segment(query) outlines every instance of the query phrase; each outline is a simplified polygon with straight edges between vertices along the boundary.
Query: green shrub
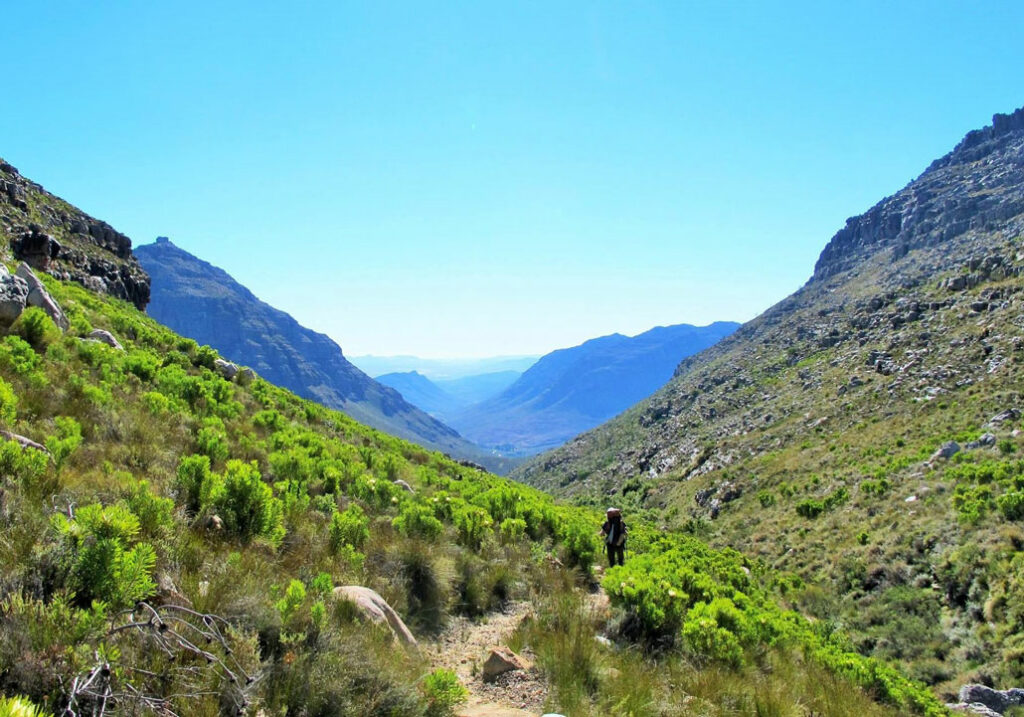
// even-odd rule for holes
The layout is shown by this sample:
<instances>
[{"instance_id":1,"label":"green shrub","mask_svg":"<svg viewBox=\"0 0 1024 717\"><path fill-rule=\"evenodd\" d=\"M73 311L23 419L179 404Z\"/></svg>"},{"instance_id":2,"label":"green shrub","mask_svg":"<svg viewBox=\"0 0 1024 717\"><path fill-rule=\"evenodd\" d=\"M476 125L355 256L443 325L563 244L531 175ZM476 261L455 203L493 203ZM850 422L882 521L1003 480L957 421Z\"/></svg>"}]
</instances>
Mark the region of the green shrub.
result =
<instances>
[{"instance_id":1,"label":"green shrub","mask_svg":"<svg viewBox=\"0 0 1024 717\"><path fill-rule=\"evenodd\" d=\"M423 682L423 692L429 703L432 715L443 717L454 713L454 708L466 701L469 693L465 686L463 686L454 672L443 668L438 668L424 677Z\"/></svg>"},{"instance_id":2,"label":"green shrub","mask_svg":"<svg viewBox=\"0 0 1024 717\"><path fill-rule=\"evenodd\" d=\"M1020 520L1024 519L1024 491L1016 490L1005 492L996 499L997 506L1007 520Z\"/></svg>"},{"instance_id":3,"label":"green shrub","mask_svg":"<svg viewBox=\"0 0 1024 717\"><path fill-rule=\"evenodd\" d=\"M33 350L31 345L19 336L9 335L0 340L0 366L20 375L27 375L37 370L42 362L41 356Z\"/></svg>"},{"instance_id":4,"label":"green shrub","mask_svg":"<svg viewBox=\"0 0 1024 717\"><path fill-rule=\"evenodd\" d=\"M284 537L283 508L280 500L274 497L271 489L263 480L255 462L247 463L237 460L228 460L223 476L211 474L211 488L206 502L221 517L226 530L246 541L257 538L264 539L277 546Z\"/></svg>"},{"instance_id":5,"label":"green shrub","mask_svg":"<svg viewBox=\"0 0 1024 717\"><path fill-rule=\"evenodd\" d=\"M767 508L775 505L776 501L775 496L771 493L767 491L760 491L757 496L761 506L764 508Z\"/></svg>"},{"instance_id":6,"label":"green shrub","mask_svg":"<svg viewBox=\"0 0 1024 717\"><path fill-rule=\"evenodd\" d=\"M62 467L64 462L70 455L82 442L81 426L73 417L59 416L54 419L57 430L56 434L47 438L45 444L52 456L58 471Z\"/></svg>"},{"instance_id":7,"label":"green shrub","mask_svg":"<svg viewBox=\"0 0 1024 717\"><path fill-rule=\"evenodd\" d=\"M139 520L127 507L117 504L105 507L99 504L90 504L79 508L71 519L62 513L54 515L53 523L57 532L65 542L71 555L72 586L80 603L87 604L93 600L100 600L115 608L124 607L149 596L155 588L151 575L156 559L154 548L147 543L136 541L140 528Z\"/></svg>"},{"instance_id":8,"label":"green shrub","mask_svg":"<svg viewBox=\"0 0 1024 717\"><path fill-rule=\"evenodd\" d=\"M806 499L797 504L796 509L797 514L803 517L812 519L817 517L825 511L825 506L822 500Z\"/></svg>"},{"instance_id":9,"label":"green shrub","mask_svg":"<svg viewBox=\"0 0 1024 717\"><path fill-rule=\"evenodd\" d=\"M27 307L11 326L10 333L21 337L37 351L42 352L51 344L60 340L62 334L60 330L43 310L37 307Z\"/></svg>"},{"instance_id":10,"label":"green shrub","mask_svg":"<svg viewBox=\"0 0 1024 717\"><path fill-rule=\"evenodd\" d=\"M443 525L433 514L432 510L425 505L409 502L402 509L401 513L392 521L392 525L399 534L408 537L416 537L431 541L435 540L443 531Z\"/></svg>"},{"instance_id":11,"label":"green shrub","mask_svg":"<svg viewBox=\"0 0 1024 717\"><path fill-rule=\"evenodd\" d=\"M211 469L209 456L204 455L188 455L181 459L178 466L176 484L183 502L187 510L194 514L199 512L203 504L209 502L208 497L211 486Z\"/></svg>"},{"instance_id":12,"label":"green shrub","mask_svg":"<svg viewBox=\"0 0 1024 717\"><path fill-rule=\"evenodd\" d=\"M329 531L329 539L332 552L337 553L343 545L351 546L357 549L361 548L369 536L369 520L362 509L356 503L352 503L342 512L335 511L332 516Z\"/></svg>"},{"instance_id":13,"label":"green shrub","mask_svg":"<svg viewBox=\"0 0 1024 717\"><path fill-rule=\"evenodd\" d=\"M0 717L45 717L46 711L42 708L34 704L25 697L2 697L0 700Z\"/></svg>"},{"instance_id":14,"label":"green shrub","mask_svg":"<svg viewBox=\"0 0 1024 717\"><path fill-rule=\"evenodd\" d=\"M516 543L524 539L526 534L527 524L525 520L518 518L506 518L500 524L499 529L501 537L503 543L510 544Z\"/></svg>"},{"instance_id":15,"label":"green shrub","mask_svg":"<svg viewBox=\"0 0 1024 717\"><path fill-rule=\"evenodd\" d=\"M220 462L226 460L229 455L228 437L225 432L223 421L216 416L203 419L203 426L197 433L196 441L199 452L209 457L212 462Z\"/></svg>"},{"instance_id":16,"label":"green shrub","mask_svg":"<svg viewBox=\"0 0 1024 717\"><path fill-rule=\"evenodd\" d=\"M17 397L12 387L0 377L0 423L8 425L12 424L16 421L17 403Z\"/></svg>"}]
</instances>

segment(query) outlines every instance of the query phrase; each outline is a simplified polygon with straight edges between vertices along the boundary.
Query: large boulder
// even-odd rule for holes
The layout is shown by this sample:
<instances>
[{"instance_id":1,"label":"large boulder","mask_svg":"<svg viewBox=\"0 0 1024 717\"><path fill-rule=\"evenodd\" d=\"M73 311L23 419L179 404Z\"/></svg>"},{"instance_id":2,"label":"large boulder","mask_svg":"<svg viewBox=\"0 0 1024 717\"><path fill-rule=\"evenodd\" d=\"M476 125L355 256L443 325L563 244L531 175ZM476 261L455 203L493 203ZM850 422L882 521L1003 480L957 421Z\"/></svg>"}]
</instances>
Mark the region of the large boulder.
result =
<instances>
[{"instance_id":1,"label":"large boulder","mask_svg":"<svg viewBox=\"0 0 1024 717\"><path fill-rule=\"evenodd\" d=\"M42 283L26 262L21 262L15 274L26 282L28 286L27 304L42 309L62 331L67 331L70 325L64 313L59 305L49 294Z\"/></svg>"},{"instance_id":2,"label":"large boulder","mask_svg":"<svg viewBox=\"0 0 1024 717\"><path fill-rule=\"evenodd\" d=\"M20 315L26 306L29 291L27 282L20 277L9 274L6 269L0 265L0 307L0 322L10 324Z\"/></svg>"},{"instance_id":3,"label":"large boulder","mask_svg":"<svg viewBox=\"0 0 1024 717\"><path fill-rule=\"evenodd\" d=\"M979 704L1001 715L1012 706L1024 705L1024 689L1016 688L1005 690L997 690L981 684L966 684L961 688L959 695L960 703L973 706Z\"/></svg>"},{"instance_id":4,"label":"large boulder","mask_svg":"<svg viewBox=\"0 0 1024 717\"><path fill-rule=\"evenodd\" d=\"M343 586L333 589L334 598L352 603L361 614L372 622L388 627L396 638L404 644L415 646L417 642L414 636L399 616L379 594L371 589L361 586Z\"/></svg>"}]
</instances>

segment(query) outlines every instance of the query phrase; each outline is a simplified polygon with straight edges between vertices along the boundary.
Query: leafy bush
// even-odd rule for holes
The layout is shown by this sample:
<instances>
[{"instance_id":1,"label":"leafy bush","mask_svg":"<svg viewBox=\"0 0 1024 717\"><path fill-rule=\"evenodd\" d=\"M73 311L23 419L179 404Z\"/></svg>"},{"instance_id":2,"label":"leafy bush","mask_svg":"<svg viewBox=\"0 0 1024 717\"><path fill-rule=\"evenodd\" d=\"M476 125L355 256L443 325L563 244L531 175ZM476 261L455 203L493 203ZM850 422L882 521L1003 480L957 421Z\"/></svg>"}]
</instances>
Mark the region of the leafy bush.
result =
<instances>
[{"instance_id":1,"label":"leafy bush","mask_svg":"<svg viewBox=\"0 0 1024 717\"><path fill-rule=\"evenodd\" d=\"M1024 519L1024 491L1017 490L1004 493L997 498L997 506L1007 520L1020 520Z\"/></svg>"},{"instance_id":2,"label":"leafy bush","mask_svg":"<svg viewBox=\"0 0 1024 717\"><path fill-rule=\"evenodd\" d=\"M27 307L11 325L10 332L22 338L37 351L42 352L51 344L60 340L61 332L48 315L40 307Z\"/></svg>"},{"instance_id":3,"label":"leafy bush","mask_svg":"<svg viewBox=\"0 0 1024 717\"><path fill-rule=\"evenodd\" d=\"M70 519L62 513L54 516L53 525L68 547L71 557L72 585L80 602L87 604L92 600L100 600L116 608L124 607L149 596L155 588L151 575L156 561L155 550L148 543L136 542L140 527L138 518L125 506L118 504L105 507L97 503L80 507Z\"/></svg>"},{"instance_id":4,"label":"leafy bush","mask_svg":"<svg viewBox=\"0 0 1024 717\"><path fill-rule=\"evenodd\" d=\"M65 460L82 442L81 426L73 417L59 416L54 419L57 430L56 434L47 438L45 444L52 456L58 470L62 467Z\"/></svg>"},{"instance_id":5,"label":"leafy bush","mask_svg":"<svg viewBox=\"0 0 1024 717\"><path fill-rule=\"evenodd\" d=\"M369 521L364 512L357 504L352 503L342 512L334 512L332 516L329 531L329 539L332 552L337 553L342 545L348 545L357 549L362 547L369 536Z\"/></svg>"},{"instance_id":6,"label":"leafy bush","mask_svg":"<svg viewBox=\"0 0 1024 717\"><path fill-rule=\"evenodd\" d=\"M443 525L433 514L432 510L426 506L418 503L409 502L403 508L400 514L392 521L392 525L399 534L408 537L417 537L432 541L443 533Z\"/></svg>"},{"instance_id":7,"label":"leafy bush","mask_svg":"<svg viewBox=\"0 0 1024 717\"><path fill-rule=\"evenodd\" d=\"M46 713L43 708L33 704L31 701L23 697L2 697L0 700L0 717L44 717Z\"/></svg>"},{"instance_id":8,"label":"leafy bush","mask_svg":"<svg viewBox=\"0 0 1024 717\"><path fill-rule=\"evenodd\" d=\"M468 699L469 692L461 683L454 672L440 667L423 678L423 691L430 705L431 714L440 717L453 714L454 708Z\"/></svg>"},{"instance_id":9,"label":"leafy bush","mask_svg":"<svg viewBox=\"0 0 1024 717\"><path fill-rule=\"evenodd\" d=\"M228 460L223 476L211 474L211 486L207 500L210 506L222 519L226 530L247 541L256 538L263 538L273 545L279 544L285 533L281 501L273 496L271 488L263 481L255 462L247 463L237 460Z\"/></svg>"},{"instance_id":10,"label":"leafy bush","mask_svg":"<svg viewBox=\"0 0 1024 717\"><path fill-rule=\"evenodd\" d=\"M0 377L0 423L11 425L16 420L17 398L12 387Z\"/></svg>"},{"instance_id":11,"label":"leafy bush","mask_svg":"<svg viewBox=\"0 0 1024 717\"><path fill-rule=\"evenodd\" d=\"M205 455L187 455L180 460L177 470L177 479L176 483L186 509L193 513L198 513L204 503L209 503L209 493L212 486L210 459Z\"/></svg>"}]
</instances>

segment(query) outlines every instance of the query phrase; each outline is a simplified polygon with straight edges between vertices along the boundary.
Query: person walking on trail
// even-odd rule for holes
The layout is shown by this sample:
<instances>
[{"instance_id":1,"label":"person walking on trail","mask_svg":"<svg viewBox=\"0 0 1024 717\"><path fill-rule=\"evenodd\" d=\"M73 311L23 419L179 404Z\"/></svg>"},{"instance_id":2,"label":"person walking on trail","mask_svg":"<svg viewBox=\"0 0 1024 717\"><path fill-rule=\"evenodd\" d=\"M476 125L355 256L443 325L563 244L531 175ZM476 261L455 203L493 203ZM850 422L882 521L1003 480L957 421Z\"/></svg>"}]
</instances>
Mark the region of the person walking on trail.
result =
<instances>
[{"instance_id":1,"label":"person walking on trail","mask_svg":"<svg viewBox=\"0 0 1024 717\"><path fill-rule=\"evenodd\" d=\"M620 509L615 508L609 508L606 513L606 520L601 529L601 533L604 537L610 566L624 565L625 545L628 529L622 518Z\"/></svg>"}]
</instances>

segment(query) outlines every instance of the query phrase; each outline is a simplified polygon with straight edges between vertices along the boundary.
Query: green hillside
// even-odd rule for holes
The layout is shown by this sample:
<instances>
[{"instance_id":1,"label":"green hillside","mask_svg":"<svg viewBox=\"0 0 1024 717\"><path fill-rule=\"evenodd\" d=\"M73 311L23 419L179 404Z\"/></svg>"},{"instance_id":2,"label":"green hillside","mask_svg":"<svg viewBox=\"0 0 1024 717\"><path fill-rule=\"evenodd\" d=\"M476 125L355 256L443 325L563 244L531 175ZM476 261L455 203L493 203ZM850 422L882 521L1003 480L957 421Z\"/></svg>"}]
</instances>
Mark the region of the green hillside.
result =
<instances>
[{"instance_id":1,"label":"green hillside","mask_svg":"<svg viewBox=\"0 0 1024 717\"><path fill-rule=\"evenodd\" d=\"M992 126L974 132L900 192L848 222L823 251L810 282L710 350L682 362L667 387L622 416L527 465L518 476L533 484L593 506L614 500L652 514L715 545L735 547L774 571L797 574L804 582L786 595L788 605L850 632L860 653L897 662L948 697L966 680L1012 688L1024 678L1024 606L1020 590L1024 576L1024 440L1021 436L1024 260L1024 111L996 116Z\"/></svg>"},{"instance_id":2,"label":"green hillside","mask_svg":"<svg viewBox=\"0 0 1024 717\"><path fill-rule=\"evenodd\" d=\"M602 581L615 607L611 625L587 609L599 514L561 506L538 491L477 471L378 432L242 372L230 381L214 370L216 353L170 332L123 302L44 277L72 326L63 336L39 310L27 309L0 341L0 420L6 430L42 444L49 451L0 442L3 535L0 541L0 693L25 696L52 710L70 706L80 715L105 704L106 714L206 714L447 715L460 692L445 673L432 672L423 655L354 620L352 608L329 597L334 585L359 584L378 590L424 641L454 615L484 616L510 597L533 600L536 616L519 629L516 647L530 647L551 687L549 706L577 716L627 706L630 714L789 714L806 706L830 714L939 713L938 702L887 665L853 655L842 632L782 610L776 596L791 584L735 552L711 550L690 537L666 535L635 521L630 564L608 572ZM125 350L80 338L96 327L109 330ZM597 629L614 636L619 646L605 647L593 639Z\"/></svg>"}]
</instances>

